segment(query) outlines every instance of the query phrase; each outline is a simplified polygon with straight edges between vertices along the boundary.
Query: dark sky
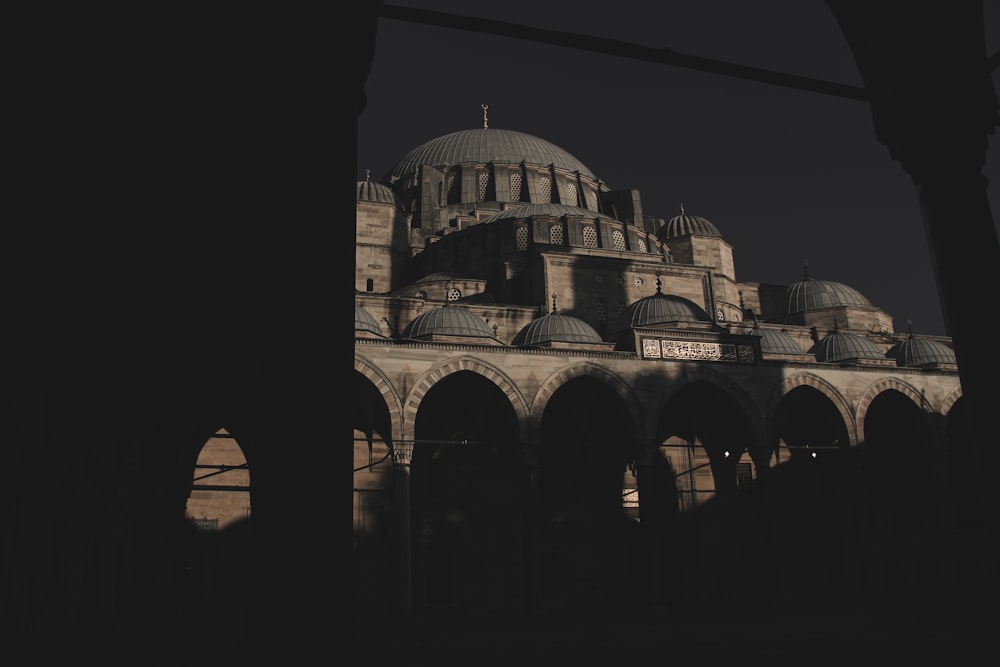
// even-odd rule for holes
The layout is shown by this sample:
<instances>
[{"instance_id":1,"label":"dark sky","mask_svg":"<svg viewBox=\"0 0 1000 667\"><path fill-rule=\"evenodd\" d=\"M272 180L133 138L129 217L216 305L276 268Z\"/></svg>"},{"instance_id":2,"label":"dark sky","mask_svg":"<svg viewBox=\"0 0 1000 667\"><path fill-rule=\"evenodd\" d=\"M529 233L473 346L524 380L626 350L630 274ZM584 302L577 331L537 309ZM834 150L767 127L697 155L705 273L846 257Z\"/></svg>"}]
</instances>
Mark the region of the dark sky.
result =
<instances>
[{"instance_id":1,"label":"dark sky","mask_svg":"<svg viewBox=\"0 0 1000 667\"><path fill-rule=\"evenodd\" d=\"M489 126L520 131L546 139L571 153L613 189L639 188L645 213L667 219L684 211L710 219L734 249L738 280L786 285L802 278L804 260L812 276L853 286L894 318L895 331L921 334L946 335L914 184L877 140L866 102L693 70L533 42L381 18L372 68L366 87L367 105L359 120L358 178L380 179L407 151L437 136L482 125L482 104L489 104ZM681 3L653 3L637 0L595 3L507 0L493 4L446 0L396 0L385 4L416 7L607 38L848 85L863 85L851 53L824 0L703 0ZM993 135L984 171L995 224L1000 206L1000 160ZM1000 50L1000 3L986 2L987 55ZM993 83L1000 90L1000 75L994 69Z\"/></svg>"}]
</instances>

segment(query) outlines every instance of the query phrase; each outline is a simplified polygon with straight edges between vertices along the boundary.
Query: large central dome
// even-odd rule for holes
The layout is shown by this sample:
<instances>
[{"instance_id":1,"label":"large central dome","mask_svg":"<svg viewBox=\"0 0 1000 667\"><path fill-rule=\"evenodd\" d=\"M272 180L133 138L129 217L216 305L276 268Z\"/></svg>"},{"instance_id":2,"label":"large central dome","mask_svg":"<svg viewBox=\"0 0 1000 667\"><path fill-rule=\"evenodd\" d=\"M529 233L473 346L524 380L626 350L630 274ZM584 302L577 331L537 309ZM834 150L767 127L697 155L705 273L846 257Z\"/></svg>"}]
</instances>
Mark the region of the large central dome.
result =
<instances>
[{"instance_id":1,"label":"large central dome","mask_svg":"<svg viewBox=\"0 0 1000 667\"><path fill-rule=\"evenodd\" d=\"M484 127L476 129L459 131L430 140L407 153L383 178L382 182L389 183L412 174L422 165L438 167L455 166L464 163L488 164L494 162L518 164L524 162L563 169L592 178L596 178L590 170L575 157L563 149L541 138L518 131Z\"/></svg>"}]
</instances>

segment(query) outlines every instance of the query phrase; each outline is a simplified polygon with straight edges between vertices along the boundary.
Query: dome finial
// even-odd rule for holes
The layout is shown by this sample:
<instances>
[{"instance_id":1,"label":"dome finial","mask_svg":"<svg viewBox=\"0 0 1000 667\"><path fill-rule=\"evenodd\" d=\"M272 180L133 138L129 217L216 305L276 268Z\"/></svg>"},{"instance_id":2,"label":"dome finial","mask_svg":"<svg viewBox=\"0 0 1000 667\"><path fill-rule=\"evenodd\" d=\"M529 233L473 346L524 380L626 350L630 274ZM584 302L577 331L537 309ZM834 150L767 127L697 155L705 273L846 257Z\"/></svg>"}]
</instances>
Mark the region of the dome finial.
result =
<instances>
[{"instance_id":1,"label":"dome finial","mask_svg":"<svg viewBox=\"0 0 1000 667\"><path fill-rule=\"evenodd\" d=\"M803 259L803 263L804 279L808 280L811 279L808 268L808 259Z\"/></svg>"},{"instance_id":2,"label":"dome finial","mask_svg":"<svg viewBox=\"0 0 1000 667\"><path fill-rule=\"evenodd\" d=\"M370 179L370 169L366 169L366 172L365 179L367 183Z\"/></svg>"},{"instance_id":3,"label":"dome finial","mask_svg":"<svg viewBox=\"0 0 1000 667\"><path fill-rule=\"evenodd\" d=\"M553 292L551 295L552 301L552 314L555 314L557 309L556 304L557 295Z\"/></svg>"},{"instance_id":4,"label":"dome finial","mask_svg":"<svg viewBox=\"0 0 1000 667\"><path fill-rule=\"evenodd\" d=\"M680 205L680 215L682 215L682 217L685 213L684 206L682 202Z\"/></svg>"},{"instance_id":5,"label":"dome finial","mask_svg":"<svg viewBox=\"0 0 1000 667\"><path fill-rule=\"evenodd\" d=\"M907 325L907 331L910 338L914 337L913 336L912 320L908 317L906 321Z\"/></svg>"},{"instance_id":6,"label":"dome finial","mask_svg":"<svg viewBox=\"0 0 1000 667\"><path fill-rule=\"evenodd\" d=\"M484 103L481 106L483 110L483 128L486 129L488 128L488 122L487 115L488 105Z\"/></svg>"}]
</instances>

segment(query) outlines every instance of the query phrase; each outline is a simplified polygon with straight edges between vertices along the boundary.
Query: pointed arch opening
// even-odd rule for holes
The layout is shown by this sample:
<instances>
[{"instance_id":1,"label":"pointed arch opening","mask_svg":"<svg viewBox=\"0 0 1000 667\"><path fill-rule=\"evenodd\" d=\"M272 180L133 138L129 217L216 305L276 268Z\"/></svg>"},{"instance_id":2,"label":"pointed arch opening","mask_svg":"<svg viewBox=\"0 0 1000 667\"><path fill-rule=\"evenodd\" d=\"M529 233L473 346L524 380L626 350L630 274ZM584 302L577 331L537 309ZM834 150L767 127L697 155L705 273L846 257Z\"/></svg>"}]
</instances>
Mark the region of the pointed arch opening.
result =
<instances>
[{"instance_id":1,"label":"pointed arch opening","mask_svg":"<svg viewBox=\"0 0 1000 667\"><path fill-rule=\"evenodd\" d=\"M242 449L234 436L224 428L219 428L201 447L195 464L192 482L185 508L185 518L200 532L212 532L224 530L236 523L248 519L251 514L250 467Z\"/></svg>"}]
</instances>

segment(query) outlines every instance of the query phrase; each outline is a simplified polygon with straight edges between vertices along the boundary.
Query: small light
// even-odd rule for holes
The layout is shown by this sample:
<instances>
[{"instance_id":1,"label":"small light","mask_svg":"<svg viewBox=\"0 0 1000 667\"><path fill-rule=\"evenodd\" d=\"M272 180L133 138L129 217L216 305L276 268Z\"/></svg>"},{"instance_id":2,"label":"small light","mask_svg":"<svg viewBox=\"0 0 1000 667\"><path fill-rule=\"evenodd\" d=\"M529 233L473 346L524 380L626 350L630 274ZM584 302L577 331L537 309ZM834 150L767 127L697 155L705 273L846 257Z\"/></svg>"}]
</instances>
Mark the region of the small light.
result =
<instances>
[{"instance_id":1,"label":"small light","mask_svg":"<svg viewBox=\"0 0 1000 667\"><path fill-rule=\"evenodd\" d=\"M727 450L725 451L724 452L724 458L729 458L730 454L731 453Z\"/></svg>"},{"instance_id":2,"label":"small light","mask_svg":"<svg viewBox=\"0 0 1000 667\"><path fill-rule=\"evenodd\" d=\"M817 458L817 454L816 452L812 452L811 455L813 459Z\"/></svg>"}]
</instances>

